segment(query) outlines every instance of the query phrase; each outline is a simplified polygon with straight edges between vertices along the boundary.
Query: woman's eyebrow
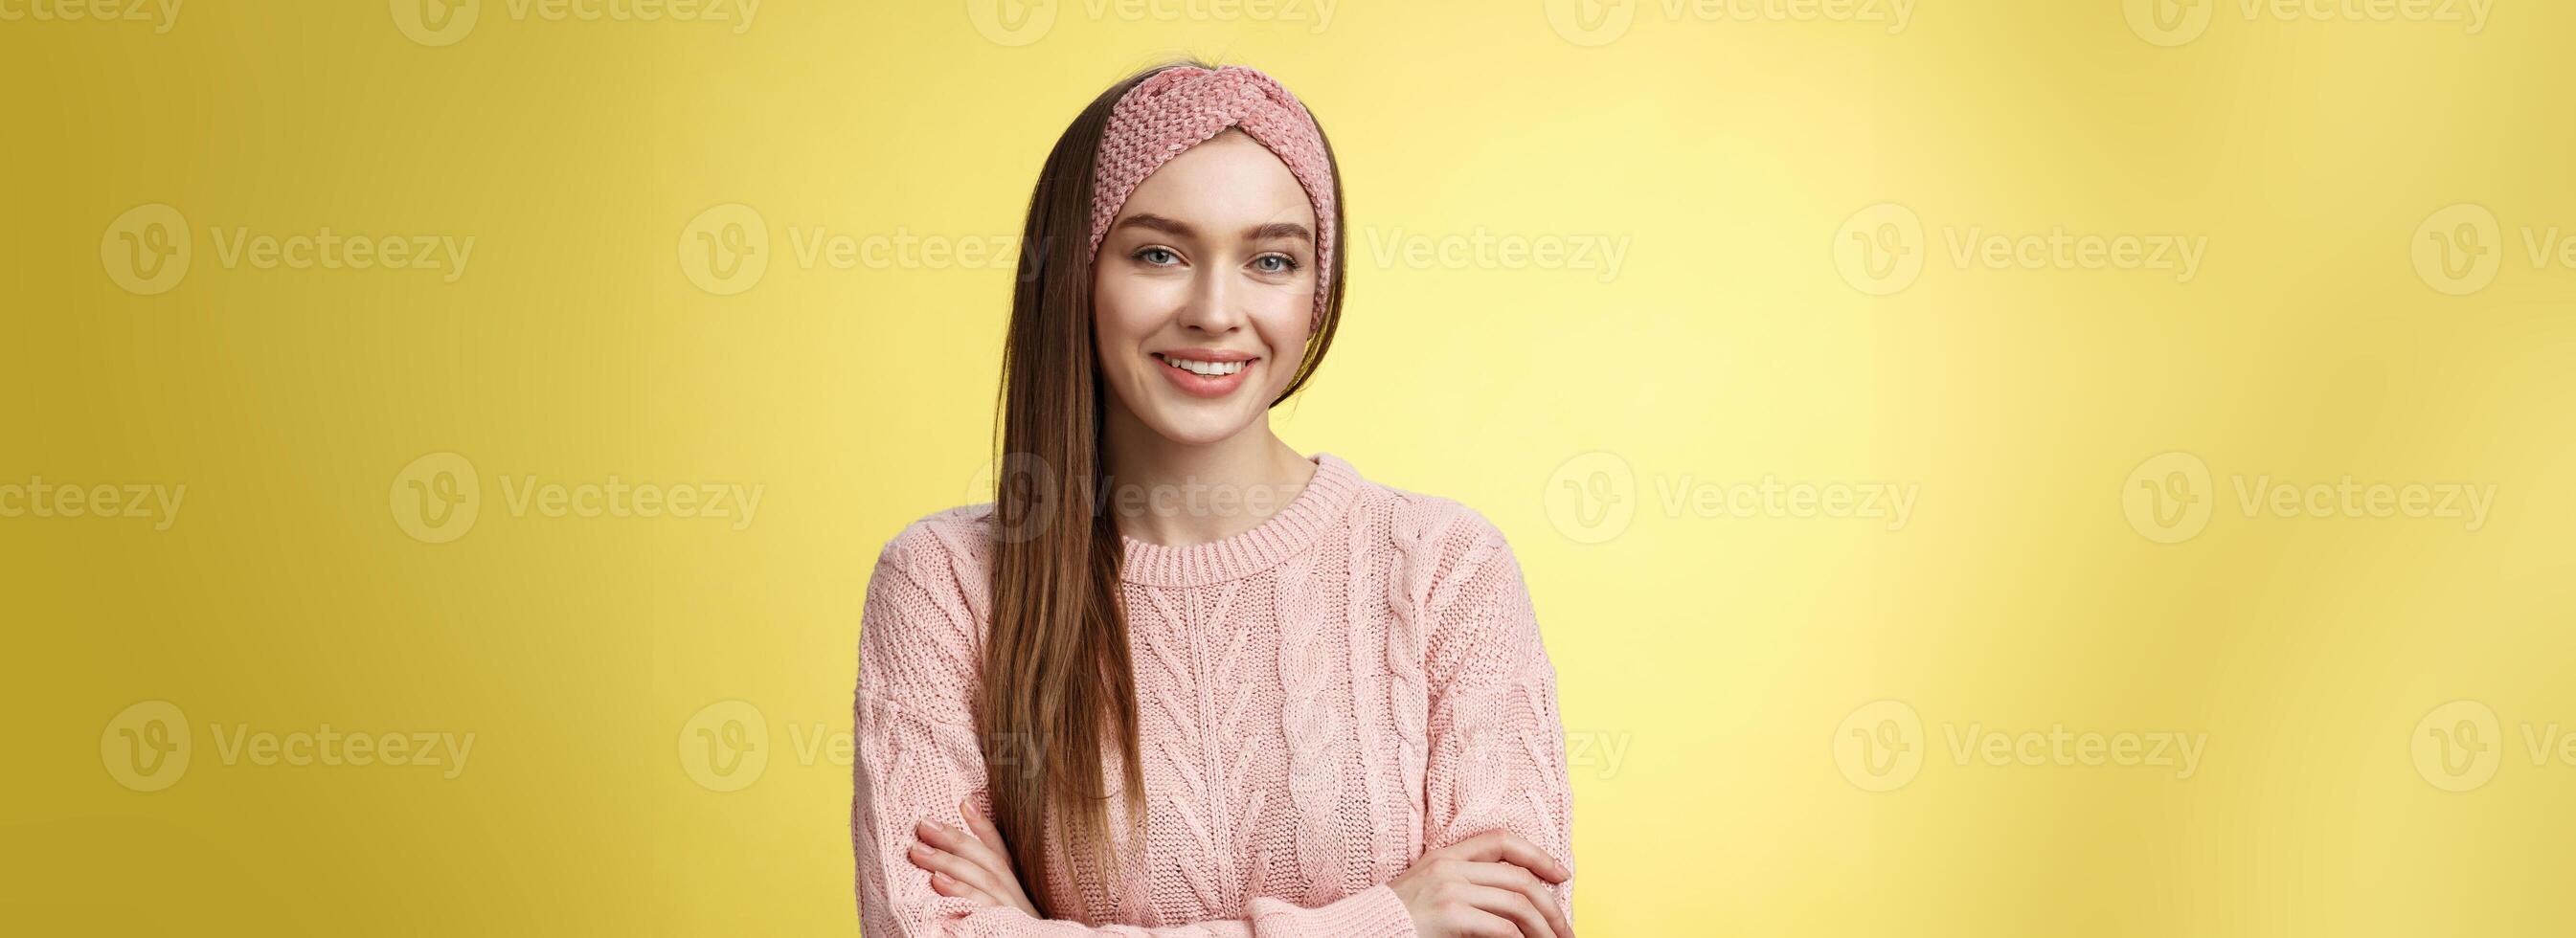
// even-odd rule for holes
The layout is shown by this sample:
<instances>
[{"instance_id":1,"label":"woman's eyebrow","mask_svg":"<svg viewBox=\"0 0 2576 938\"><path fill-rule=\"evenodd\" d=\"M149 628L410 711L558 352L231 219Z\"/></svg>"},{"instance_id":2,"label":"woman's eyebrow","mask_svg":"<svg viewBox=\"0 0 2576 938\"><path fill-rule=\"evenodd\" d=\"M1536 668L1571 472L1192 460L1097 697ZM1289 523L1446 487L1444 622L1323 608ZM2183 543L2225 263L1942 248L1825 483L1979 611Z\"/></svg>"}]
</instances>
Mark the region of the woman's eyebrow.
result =
<instances>
[{"instance_id":1,"label":"woman's eyebrow","mask_svg":"<svg viewBox=\"0 0 2576 938\"><path fill-rule=\"evenodd\" d=\"M1139 213L1120 220L1116 227L1139 227L1157 230L1181 237L1195 237L1196 229L1181 221L1149 213ZM1245 239L1255 241L1283 238L1312 241L1315 235L1306 226L1292 222L1274 222L1251 227L1244 232Z\"/></svg>"},{"instance_id":2,"label":"woman's eyebrow","mask_svg":"<svg viewBox=\"0 0 2576 938\"><path fill-rule=\"evenodd\" d=\"M1285 238L1312 242L1315 235L1305 226L1291 222L1275 222L1253 227L1245 232L1246 240L1258 241Z\"/></svg>"}]
</instances>

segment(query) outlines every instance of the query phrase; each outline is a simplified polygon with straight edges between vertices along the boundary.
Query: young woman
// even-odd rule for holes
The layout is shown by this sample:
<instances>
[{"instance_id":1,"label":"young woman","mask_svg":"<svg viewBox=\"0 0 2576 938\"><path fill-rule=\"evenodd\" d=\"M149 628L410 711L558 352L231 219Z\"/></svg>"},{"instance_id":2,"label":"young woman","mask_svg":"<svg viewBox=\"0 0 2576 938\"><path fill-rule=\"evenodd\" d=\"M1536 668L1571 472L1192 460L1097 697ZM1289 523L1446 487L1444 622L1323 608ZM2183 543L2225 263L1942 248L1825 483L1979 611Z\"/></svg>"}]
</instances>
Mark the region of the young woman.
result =
<instances>
[{"instance_id":1,"label":"young woman","mask_svg":"<svg viewBox=\"0 0 2576 938\"><path fill-rule=\"evenodd\" d=\"M1571 935L1571 801L1554 678L1515 558L1495 526L1461 503L1373 483L1330 452L1303 457L1271 432L1267 412L1306 383L1325 355L1342 309L1345 228L1333 151L1304 105L1260 71L1188 63L1149 69L1108 88L1061 135L1034 189L1004 356L996 501L936 512L908 526L882 550L865 597L855 708L856 752L852 829L865 935Z\"/></svg>"}]
</instances>

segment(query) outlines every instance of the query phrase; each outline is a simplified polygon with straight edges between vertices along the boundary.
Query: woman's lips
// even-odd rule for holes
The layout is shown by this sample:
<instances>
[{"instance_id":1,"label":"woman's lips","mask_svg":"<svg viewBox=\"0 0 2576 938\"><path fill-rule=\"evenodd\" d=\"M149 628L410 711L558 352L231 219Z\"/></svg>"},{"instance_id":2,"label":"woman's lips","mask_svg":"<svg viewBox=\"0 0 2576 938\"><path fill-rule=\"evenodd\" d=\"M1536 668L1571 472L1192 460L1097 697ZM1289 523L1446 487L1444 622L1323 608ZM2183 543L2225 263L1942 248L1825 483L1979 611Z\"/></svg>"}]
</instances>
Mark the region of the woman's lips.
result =
<instances>
[{"instance_id":1,"label":"woman's lips","mask_svg":"<svg viewBox=\"0 0 2576 938\"><path fill-rule=\"evenodd\" d=\"M1223 398L1245 384L1252 369L1260 363L1259 359L1244 362L1242 367L1228 375L1216 376L1201 375L1169 363L1159 355L1155 355L1156 367L1177 388L1186 394L1205 399Z\"/></svg>"}]
</instances>

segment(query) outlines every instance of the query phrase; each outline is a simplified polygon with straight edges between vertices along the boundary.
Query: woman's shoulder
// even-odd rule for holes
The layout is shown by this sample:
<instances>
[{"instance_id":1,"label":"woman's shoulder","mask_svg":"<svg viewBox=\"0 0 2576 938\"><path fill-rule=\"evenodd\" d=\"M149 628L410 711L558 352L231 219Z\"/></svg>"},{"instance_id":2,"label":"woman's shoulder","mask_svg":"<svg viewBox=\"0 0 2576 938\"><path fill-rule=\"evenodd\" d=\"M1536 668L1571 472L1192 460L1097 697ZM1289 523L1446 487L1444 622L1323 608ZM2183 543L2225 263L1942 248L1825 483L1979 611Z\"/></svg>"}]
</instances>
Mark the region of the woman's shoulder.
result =
<instances>
[{"instance_id":1,"label":"woman's shoulder","mask_svg":"<svg viewBox=\"0 0 2576 938\"><path fill-rule=\"evenodd\" d=\"M1542 647L1523 570L1504 531L1483 512L1457 499L1387 486L1373 486L1380 491L1365 502L1382 518L1370 526L1384 532L1384 545L1395 554L1388 595L1403 620L1421 629L1425 665L1434 676L1455 675L1474 654L1502 655L1518 662Z\"/></svg>"},{"instance_id":2,"label":"woman's shoulder","mask_svg":"<svg viewBox=\"0 0 2576 938\"><path fill-rule=\"evenodd\" d=\"M1359 500L1359 510L1375 517L1398 545L1416 548L1435 547L1447 553L1476 548L1508 550L1508 541L1502 530L1478 509L1454 498L1373 482L1364 485L1364 495Z\"/></svg>"},{"instance_id":3,"label":"woman's shoulder","mask_svg":"<svg viewBox=\"0 0 2576 938\"><path fill-rule=\"evenodd\" d=\"M882 546L875 564L878 575L894 571L928 588L980 589L985 567L989 562L992 502L980 502L934 511L907 524Z\"/></svg>"},{"instance_id":4,"label":"woman's shoulder","mask_svg":"<svg viewBox=\"0 0 2576 938\"><path fill-rule=\"evenodd\" d=\"M1453 498L1372 482L1355 510L1367 517L1369 529L1384 533L1375 543L1396 553L1415 588L1447 598L1459 583L1483 575L1510 569L1517 579L1517 563L1505 532L1480 510Z\"/></svg>"},{"instance_id":5,"label":"woman's shoulder","mask_svg":"<svg viewBox=\"0 0 2576 938\"><path fill-rule=\"evenodd\" d=\"M931 513L907 524L883 545L867 585L859 641L858 694L867 699L896 702L932 715L962 713L961 694L974 683L986 613L987 570L977 528L990 506L967 505Z\"/></svg>"}]
</instances>

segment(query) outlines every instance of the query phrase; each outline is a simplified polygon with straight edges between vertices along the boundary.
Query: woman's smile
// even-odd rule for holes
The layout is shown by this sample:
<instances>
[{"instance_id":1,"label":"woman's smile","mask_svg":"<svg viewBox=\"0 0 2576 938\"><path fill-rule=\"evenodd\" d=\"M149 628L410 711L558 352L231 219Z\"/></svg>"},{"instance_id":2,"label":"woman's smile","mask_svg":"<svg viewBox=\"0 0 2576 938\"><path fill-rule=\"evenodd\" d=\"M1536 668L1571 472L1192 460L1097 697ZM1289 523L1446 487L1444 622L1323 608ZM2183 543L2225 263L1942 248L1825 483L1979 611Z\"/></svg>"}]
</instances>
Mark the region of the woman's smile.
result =
<instances>
[{"instance_id":1,"label":"woman's smile","mask_svg":"<svg viewBox=\"0 0 2576 938\"><path fill-rule=\"evenodd\" d=\"M1157 369L1179 390L1196 397L1212 399L1228 396L1249 382L1249 377L1261 359L1246 353L1217 350L1192 349L1149 353L1158 364Z\"/></svg>"}]
</instances>

